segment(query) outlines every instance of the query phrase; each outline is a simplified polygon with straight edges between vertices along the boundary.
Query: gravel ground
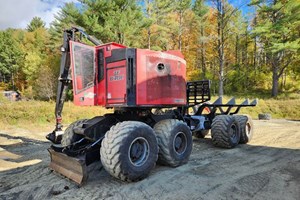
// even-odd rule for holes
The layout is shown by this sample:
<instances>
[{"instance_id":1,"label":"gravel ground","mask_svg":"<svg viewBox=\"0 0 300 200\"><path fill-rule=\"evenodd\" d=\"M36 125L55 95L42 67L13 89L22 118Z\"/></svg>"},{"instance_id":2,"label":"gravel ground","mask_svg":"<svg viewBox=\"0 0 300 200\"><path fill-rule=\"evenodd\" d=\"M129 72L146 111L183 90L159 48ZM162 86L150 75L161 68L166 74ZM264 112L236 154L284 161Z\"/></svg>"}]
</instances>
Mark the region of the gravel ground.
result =
<instances>
[{"instance_id":1,"label":"gravel ground","mask_svg":"<svg viewBox=\"0 0 300 200\"><path fill-rule=\"evenodd\" d=\"M80 188L72 182L56 173L51 171L48 167L50 160L47 149L51 144L43 140L45 133L27 136L20 130L13 134L6 133L0 131L0 199L152 199L237 199L291 199L300 200L300 122L283 120L258 121L254 120L255 134L251 142L245 145L240 145L234 149L221 149L213 146L209 135L204 139L194 139L193 151L188 164L175 168L171 168L157 165L152 171L149 177L139 182L131 183L125 183L111 177L103 168L99 161L89 166L90 176L87 184Z\"/></svg>"}]
</instances>

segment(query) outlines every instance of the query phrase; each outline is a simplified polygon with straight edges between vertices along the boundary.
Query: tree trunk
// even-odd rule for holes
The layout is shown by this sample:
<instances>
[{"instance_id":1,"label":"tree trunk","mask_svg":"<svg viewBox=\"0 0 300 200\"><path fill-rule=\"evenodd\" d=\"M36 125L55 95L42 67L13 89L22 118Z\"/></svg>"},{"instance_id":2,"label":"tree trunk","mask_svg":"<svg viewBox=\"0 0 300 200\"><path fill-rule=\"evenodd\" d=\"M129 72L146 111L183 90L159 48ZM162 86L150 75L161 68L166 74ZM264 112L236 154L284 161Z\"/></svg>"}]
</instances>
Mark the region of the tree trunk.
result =
<instances>
[{"instance_id":1,"label":"tree trunk","mask_svg":"<svg viewBox=\"0 0 300 200\"><path fill-rule=\"evenodd\" d=\"M272 66L272 91L271 96L273 97L277 97L278 95L279 82L278 69L279 69L278 66L278 62L274 60L273 59Z\"/></svg>"},{"instance_id":2,"label":"tree trunk","mask_svg":"<svg viewBox=\"0 0 300 200\"><path fill-rule=\"evenodd\" d=\"M248 62L249 64L248 59L248 31L246 27L245 38L245 64L248 68Z\"/></svg>"},{"instance_id":3,"label":"tree trunk","mask_svg":"<svg viewBox=\"0 0 300 200\"><path fill-rule=\"evenodd\" d=\"M277 73L276 75L273 71L272 82L272 95L271 93L272 97L277 97L278 95L278 91L279 79L277 75Z\"/></svg>"},{"instance_id":4,"label":"tree trunk","mask_svg":"<svg viewBox=\"0 0 300 200\"><path fill-rule=\"evenodd\" d=\"M223 81L222 76L223 78L223 72L220 71L219 82L219 89L218 94L219 96L223 96L224 92L223 94Z\"/></svg>"},{"instance_id":5,"label":"tree trunk","mask_svg":"<svg viewBox=\"0 0 300 200\"><path fill-rule=\"evenodd\" d=\"M219 50L219 93L218 91L219 95L219 96L223 96L224 93L223 88L224 72L224 46L225 45L221 44ZM221 42L221 39L220 40Z\"/></svg>"},{"instance_id":6,"label":"tree trunk","mask_svg":"<svg viewBox=\"0 0 300 200\"><path fill-rule=\"evenodd\" d=\"M224 27L225 9L225 4L224 0L220 1L218 1L218 47L219 65L219 93L218 91L219 96L223 96L224 92L223 84L224 78L224 62L225 58L224 51Z\"/></svg>"},{"instance_id":7,"label":"tree trunk","mask_svg":"<svg viewBox=\"0 0 300 200\"><path fill-rule=\"evenodd\" d=\"M255 35L254 39L254 43L253 58L253 64L255 72L256 75L257 72L257 61L256 63L257 59L257 39Z\"/></svg>"},{"instance_id":8,"label":"tree trunk","mask_svg":"<svg viewBox=\"0 0 300 200\"><path fill-rule=\"evenodd\" d=\"M152 48L151 47L151 31L149 26L148 31L148 49Z\"/></svg>"},{"instance_id":9,"label":"tree trunk","mask_svg":"<svg viewBox=\"0 0 300 200\"><path fill-rule=\"evenodd\" d=\"M179 18L179 36L178 47L181 52L182 44L182 26L183 12L181 9L179 15L180 15Z\"/></svg>"},{"instance_id":10,"label":"tree trunk","mask_svg":"<svg viewBox=\"0 0 300 200\"><path fill-rule=\"evenodd\" d=\"M238 50L238 48L239 44L238 46L239 42L239 37L237 33L236 35L236 39L235 54L235 64L238 65L239 64L238 53L239 48Z\"/></svg>"},{"instance_id":11,"label":"tree trunk","mask_svg":"<svg viewBox=\"0 0 300 200\"><path fill-rule=\"evenodd\" d=\"M151 24L149 28L148 29L148 33L147 31L148 37L148 49L152 48L151 47ZM150 4L151 3L150 0L148 0L147 11L148 17L152 16L151 15Z\"/></svg>"},{"instance_id":12,"label":"tree trunk","mask_svg":"<svg viewBox=\"0 0 300 200\"><path fill-rule=\"evenodd\" d=\"M12 71L11 76L11 83L14 91L15 89L16 91L14 80L14 73Z\"/></svg>"},{"instance_id":13,"label":"tree trunk","mask_svg":"<svg viewBox=\"0 0 300 200\"><path fill-rule=\"evenodd\" d=\"M205 79L206 77L206 72L205 57L205 46L203 41L201 38L201 56L202 72L202 79ZM200 34L201 32L201 37L205 36L204 35L204 29L202 25L201 28Z\"/></svg>"},{"instance_id":14,"label":"tree trunk","mask_svg":"<svg viewBox=\"0 0 300 200\"><path fill-rule=\"evenodd\" d=\"M253 65L255 72L255 76L257 72L257 61L256 63L257 59L257 36L254 36L254 43L253 58ZM254 27L256 27L257 23L257 19L255 15L254 22Z\"/></svg>"}]
</instances>

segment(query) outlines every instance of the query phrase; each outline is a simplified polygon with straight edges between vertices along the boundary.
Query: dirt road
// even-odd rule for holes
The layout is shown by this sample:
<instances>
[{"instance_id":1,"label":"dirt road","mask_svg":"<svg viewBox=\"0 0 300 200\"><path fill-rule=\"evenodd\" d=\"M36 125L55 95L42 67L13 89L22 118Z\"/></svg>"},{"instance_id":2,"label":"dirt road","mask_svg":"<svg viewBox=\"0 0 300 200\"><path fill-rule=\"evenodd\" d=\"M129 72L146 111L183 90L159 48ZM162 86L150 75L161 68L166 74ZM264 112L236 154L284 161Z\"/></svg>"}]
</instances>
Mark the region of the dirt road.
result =
<instances>
[{"instance_id":1,"label":"dirt road","mask_svg":"<svg viewBox=\"0 0 300 200\"><path fill-rule=\"evenodd\" d=\"M188 164L177 168L171 168L163 166L156 166L149 177L142 181L134 183L124 183L111 177L101 166L100 162L94 163L90 168L90 176L87 184L83 187L79 188L73 183L48 169L49 159L47 148L51 143L27 138L21 133L22 137L17 137L17 133L12 137L5 133L0 133L0 199L152 199L247 199L300 199L300 122L281 120L272 120L270 121L255 121L255 134L253 139L248 145L240 145L234 149L227 150L213 147L209 136L205 139L194 139L193 153Z\"/></svg>"}]
</instances>

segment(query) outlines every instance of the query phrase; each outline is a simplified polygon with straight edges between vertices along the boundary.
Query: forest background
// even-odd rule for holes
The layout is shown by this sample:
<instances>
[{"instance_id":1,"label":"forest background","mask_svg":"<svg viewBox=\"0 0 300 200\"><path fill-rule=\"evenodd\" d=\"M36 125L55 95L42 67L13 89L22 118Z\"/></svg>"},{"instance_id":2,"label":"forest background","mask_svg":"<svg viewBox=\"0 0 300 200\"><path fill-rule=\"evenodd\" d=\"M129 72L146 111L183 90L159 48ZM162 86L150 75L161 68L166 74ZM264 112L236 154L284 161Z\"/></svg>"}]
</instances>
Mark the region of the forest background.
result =
<instances>
[{"instance_id":1,"label":"forest background","mask_svg":"<svg viewBox=\"0 0 300 200\"><path fill-rule=\"evenodd\" d=\"M40 17L34 17L25 29L16 29L10 28L0 31L0 82L2 89L8 90L12 89L20 91L22 95L29 99L52 100L55 96L60 58L60 47L62 43L62 34L63 30L73 25L81 26L90 34L106 43L114 41L130 47L147 48L154 50L181 50L187 62L187 74L188 80L212 79L212 93L216 95L235 95L263 97L277 97L278 95L292 97L298 97L300 87L300 0L260 0L244 1L240 4L223 0L148 0L141 1L129 0L80 0L76 2L65 3L55 17L49 28L45 28L45 24ZM245 14L245 10L251 11Z\"/></svg>"}]
</instances>

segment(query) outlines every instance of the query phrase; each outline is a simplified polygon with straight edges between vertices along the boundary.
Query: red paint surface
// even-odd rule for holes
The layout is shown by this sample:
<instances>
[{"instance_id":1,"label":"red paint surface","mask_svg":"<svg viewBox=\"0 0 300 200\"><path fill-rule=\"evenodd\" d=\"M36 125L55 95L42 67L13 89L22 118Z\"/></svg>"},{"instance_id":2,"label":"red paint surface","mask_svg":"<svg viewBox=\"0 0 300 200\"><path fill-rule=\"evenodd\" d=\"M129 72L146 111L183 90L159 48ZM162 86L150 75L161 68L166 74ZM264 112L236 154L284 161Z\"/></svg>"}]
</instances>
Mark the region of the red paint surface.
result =
<instances>
[{"instance_id":1,"label":"red paint surface","mask_svg":"<svg viewBox=\"0 0 300 200\"><path fill-rule=\"evenodd\" d=\"M137 49L136 68L136 106L180 106L186 104L186 63L180 51L174 51L160 52L148 50ZM74 103L77 105L97 105L107 107L122 106L126 107L127 71L126 72L127 61L123 60L112 63L105 63L105 58L110 57L113 49L122 48L126 48L125 46L115 43L111 43L93 47L76 42L70 42L71 48L75 44L84 48L93 50L95 55L94 67L96 84L82 91L74 91ZM103 79L98 82L98 63L98 59L96 53L99 49L103 49L104 57L104 74ZM78 75L75 80L77 84L73 83L73 88L81 89L83 86L83 79ZM72 51L71 54L72 77L74 77L74 62Z\"/></svg>"},{"instance_id":2,"label":"red paint surface","mask_svg":"<svg viewBox=\"0 0 300 200\"><path fill-rule=\"evenodd\" d=\"M107 66L107 105L120 104L124 104L126 101L125 96L126 98L126 61L124 60L122 61L115 62L113 63L109 63Z\"/></svg>"},{"instance_id":3,"label":"red paint surface","mask_svg":"<svg viewBox=\"0 0 300 200\"><path fill-rule=\"evenodd\" d=\"M186 105L186 75L186 66L185 62L182 58L166 53L147 50L137 49L137 54L137 105L175 105ZM164 69L159 69L158 64L164 65Z\"/></svg>"}]
</instances>

